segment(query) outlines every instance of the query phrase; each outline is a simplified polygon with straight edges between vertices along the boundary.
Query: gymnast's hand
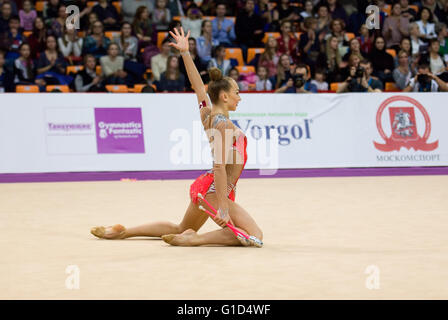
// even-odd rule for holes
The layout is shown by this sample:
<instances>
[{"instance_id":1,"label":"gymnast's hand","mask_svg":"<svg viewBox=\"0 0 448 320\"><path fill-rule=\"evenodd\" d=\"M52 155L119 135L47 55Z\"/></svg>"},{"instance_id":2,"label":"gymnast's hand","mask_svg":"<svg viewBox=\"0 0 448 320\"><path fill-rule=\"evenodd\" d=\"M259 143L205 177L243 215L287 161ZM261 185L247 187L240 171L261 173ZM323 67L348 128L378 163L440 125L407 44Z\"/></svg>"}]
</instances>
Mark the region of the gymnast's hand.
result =
<instances>
[{"instance_id":1,"label":"gymnast's hand","mask_svg":"<svg viewBox=\"0 0 448 320\"><path fill-rule=\"evenodd\" d=\"M175 48L181 52L181 53L190 51L189 50L189 44L190 30L188 32L185 36L184 31L182 27L180 29L181 33L179 35L179 31L175 27L174 30L175 34L171 31L169 31L170 35L173 37L176 42L177 43L170 42L169 45Z\"/></svg>"},{"instance_id":2,"label":"gymnast's hand","mask_svg":"<svg viewBox=\"0 0 448 320\"><path fill-rule=\"evenodd\" d=\"M215 216L214 220L219 226L223 228L226 227L226 226L230 219L229 210L228 208L220 208L216 211L219 213Z\"/></svg>"}]
</instances>

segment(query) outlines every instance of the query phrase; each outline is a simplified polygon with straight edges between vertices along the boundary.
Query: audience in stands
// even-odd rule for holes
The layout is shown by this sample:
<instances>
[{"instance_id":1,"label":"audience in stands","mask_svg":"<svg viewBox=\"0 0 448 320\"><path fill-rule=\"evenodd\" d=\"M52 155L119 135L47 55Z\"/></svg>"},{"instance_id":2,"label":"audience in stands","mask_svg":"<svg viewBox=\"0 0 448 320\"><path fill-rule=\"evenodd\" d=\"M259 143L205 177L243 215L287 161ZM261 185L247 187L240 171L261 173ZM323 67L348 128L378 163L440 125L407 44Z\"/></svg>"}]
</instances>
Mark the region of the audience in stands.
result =
<instances>
[{"instance_id":1,"label":"audience in stands","mask_svg":"<svg viewBox=\"0 0 448 320\"><path fill-rule=\"evenodd\" d=\"M75 79L74 78L75 90L78 92L104 92L105 90L103 83L103 80L101 76L97 75L96 70L96 60L94 56L90 54L84 55L84 68L77 73Z\"/></svg>"},{"instance_id":2,"label":"audience in stands","mask_svg":"<svg viewBox=\"0 0 448 320\"><path fill-rule=\"evenodd\" d=\"M98 19L102 22L104 27L106 31L113 30L119 30L119 15L114 5L113 5L106 0L99 0L97 4L93 7L92 12L96 13Z\"/></svg>"},{"instance_id":3,"label":"audience in stands","mask_svg":"<svg viewBox=\"0 0 448 320\"><path fill-rule=\"evenodd\" d=\"M158 92L168 92L185 91L185 76L180 72L179 67L179 57L173 55L168 57L166 69L161 75L159 81L155 81L154 83L156 86Z\"/></svg>"},{"instance_id":4,"label":"audience in stands","mask_svg":"<svg viewBox=\"0 0 448 320\"><path fill-rule=\"evenodd\" d=\"M193 61L204 83L208 83L208 74L206 66L202 59L199 56L197 52L196 43L196 39L195 39L191 37L189 39L189 51ZM179 64L179 68L181 73L184 74L186 91L193 91L192 87L191 89L191 84L189 80L183 59L180 59Z\"/></svg>"},{"instance_id":5,"label":"audience in stands","mask_svg":"<svg viewBox=\"0 0 448 320\"><path fill-rule=\"evenodd\" d=\"M37 12L33 9L33 4L31 0L25 0L23 3L23 9L19 10L20 25L23 30L28 31L32 31L33 27L33 23L37 16Z\"/></svg>"},{"instance_id":6,"label":"audience in stands","mask_svg":"<svg viewBox=\"0 0 448 320\"><path fill-rule=\"evenodd\" d=\"M223 45L219 45L214 48L213 57L210 61L208 65L208 69L215 67L221 70L221 71L224 76L228 76L230 70L233 67L231 63L230 59L226 59L226 49Z\"/></svg>"},{"instance_id":7,"label":"audience in stands","mask_svg":"<svg viewBox=\"0 0 448 320\"><path fill-rule=\"evenodd\" d=\"M123 22L121 29L121 34L113 39L113 42L117 44L119 48L120 55L124 57L127 60L137 61L138 47L138 39L132 35L132 25L128 22Z\"/></svg>"},{"instance_id":8,"label":"audience in stands","mask_svg":"<svg viewBox=\"0 0 448 320\"><path fill-rule=\"evenodd\" d=\"M196 39L201 35L202 19L203 16L199 8L193 7L189 9L188 9L186 17L182 17L181 20L181 24L185 31L186 32L190 31L190 35L191 37Z\"/></svg>"},{"instance_id":9,"label":"audience in stands","mask_svg":"<svg viewBox=\"0 0 448 320\"><path fill-rule=\"evenodd\" d=\"M225 17L226 13L226 4L223 2L217 4L216 9L216 18L212 20L212 33L213 39L221 45L228 47L232 47L235 40L236 40L235 27L233 20Z\"/></svg>"},{"instance_id":10,"label":"audience in stands","mask_svg":"<svg viewBox=\"0 0 448 320\"><path fill-rule=\"evenodd\" d=\"M408 86L402 91L407 92L436 92L440 89L442 91L448 91L448 85L437 76L430 72L430 68L428 64L420 64L418 67L418 71L416 75L410 80Z\"/></svg>"},{"instance_id":11,"label":"audience in stands","mask_svg":"<svg viewBox=\"0 0 448 320\"><path fill-rule=\"evenodd\" d=\"M159 81L160 79L161 74L166 70L167 62L171 52L171 48L169 45L170 42L168 38L165 38L162 43L161 52L151 58L151 66L153 77L155 81Z\"/></svg>"},{"instance_id":12,"label":"audience in stands","mask_svg":"<svg viewBox=\"0 0 448 320\"><path fill-rule=\"evenodd\" d=\"M107 54L107 49L110 43L110 39L105 36L103 30L103 24L99 21L95 21L92 26L92 33L85 38L83 45L83 54L91 54L95 56L98 60L103 55Z\"/></svg>"},{"instance_id":13,"label":"audience in stands","mask_svg":"<svg viewBox=\"0 0 448 320\"><path fill-rule=\"evenodd\" d=\"M263 66L259 66L257 71L256 82L256 91L271 91L273 88L271 81L269 79L269 74L267 68Z\"/></svg>"},{"instance_id":14,"label":"audience in stands","mask_svg":"<svg viewBox=\"0 0 448 320\"><path fill-rule=\"evenodd\" d=\"M14 75L12 71L5 65L6 60L5 59L5 53L2 51L0 51L0 93L7 92L11 92L15 90L13 90L14 84Z\"/></svg>"},{"instance_id":15,"label":"audience in stands","mask_svg":"<svg viewBox=\"0 0 448 320\"><path fill-rule=\"evenodd\" d=\"M212 25L211 21L207 20L203 20L201 28L201 35L196 40L196 45L198 54L203 61L208 64L212 58L211 56L213 48L220 44L218 41L213 39L212 32Z\"/></svg>"}]
</instances>

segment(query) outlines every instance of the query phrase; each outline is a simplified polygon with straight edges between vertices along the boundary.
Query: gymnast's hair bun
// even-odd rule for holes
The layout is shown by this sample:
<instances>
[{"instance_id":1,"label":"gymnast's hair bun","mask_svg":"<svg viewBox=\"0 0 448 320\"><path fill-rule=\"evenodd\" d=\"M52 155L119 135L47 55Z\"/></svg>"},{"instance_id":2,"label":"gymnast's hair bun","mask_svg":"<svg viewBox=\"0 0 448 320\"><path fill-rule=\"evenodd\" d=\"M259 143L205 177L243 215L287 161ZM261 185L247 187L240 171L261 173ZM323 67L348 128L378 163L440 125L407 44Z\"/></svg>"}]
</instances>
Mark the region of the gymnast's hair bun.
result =
<instances>
[{"instance_id":1,"label":"gymnast's hair bun","mask_svg":"<svg viewBox=\"0 0 448 320\"><path fill-rule=\"evenodd\" d=\"M213 67L209 69L209 74L211 82L212 81L218 81L223 79L223 76L221 70L215 67Z\"/></svg>"}]
</instances>

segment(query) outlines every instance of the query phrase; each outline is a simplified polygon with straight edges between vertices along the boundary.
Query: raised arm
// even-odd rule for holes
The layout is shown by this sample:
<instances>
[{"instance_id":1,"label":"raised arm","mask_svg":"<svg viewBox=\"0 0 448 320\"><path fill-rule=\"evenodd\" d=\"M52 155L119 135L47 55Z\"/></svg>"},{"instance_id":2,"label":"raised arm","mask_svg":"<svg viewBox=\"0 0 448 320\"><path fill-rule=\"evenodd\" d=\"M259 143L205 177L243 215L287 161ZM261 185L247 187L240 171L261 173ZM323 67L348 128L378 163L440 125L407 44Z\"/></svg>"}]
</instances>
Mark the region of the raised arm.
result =
<instances>
[{"instance_id":1,"label":"raised arm","mask_svg":"<svg viewBox=\"0 0 448 320\"><path fill-rule=\"evenodd\" d=\"M181 28L181 32L180 35L176 27L174 30L174 34L171 30L169 33L174 38L175 42L168 43L169 45L179 50L184 62L188 77L190 81L192 87L196 94L198 99L198 103L202 106L210 106L208 100L204 84L191 56L190 57L188 38L189 40L190 32L189 30L186 36L182 27Z\"/></svg>"}]
</instances>

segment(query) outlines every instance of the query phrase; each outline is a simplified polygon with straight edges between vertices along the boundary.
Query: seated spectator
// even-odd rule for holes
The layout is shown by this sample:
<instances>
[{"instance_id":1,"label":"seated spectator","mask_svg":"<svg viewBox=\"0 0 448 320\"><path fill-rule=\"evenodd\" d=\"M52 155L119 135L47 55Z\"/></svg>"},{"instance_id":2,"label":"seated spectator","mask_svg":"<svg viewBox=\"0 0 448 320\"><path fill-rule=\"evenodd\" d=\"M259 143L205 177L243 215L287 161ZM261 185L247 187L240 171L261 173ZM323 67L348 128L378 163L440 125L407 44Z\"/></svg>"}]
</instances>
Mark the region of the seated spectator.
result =
<instances>
[{"instance_id":1,"label":"seated spectator","mask_svg":"<svg viewBox=\"0 0 448 320\"><path fill-rule=\"evenodd\" d=\"M202 18L202 14L199 8L192 7L188 9L187 13L187 17L182 17L181 20L181 24L185 32L191 31L190 32L190 36L193 38L197 39L201 34Z\"/></svg>"},{"instance_id":2,"label":"seated spectator","mask_svg":"<svg viewBox=\"0 0 448 320\"><path fill-rule=\"evenodd\" d=\"M383 83L390 81L393 81L392 74L394 67L394 59L390 54L386 52L385 47L385 43L384 38L379 36L375 40L374 47L370 55L370 60L373 64L374 75L378 77Z\"/></svg>"},{"instance_id":3,"label":"seated spectator","mask_svg":"<svg viewBox=\"0 0 448 320\"><path fill-rule=\"evenodd\" d=\"M274 7L273 3L268 0L260 0L258 4L258 11L261 18L263 19L264 23L264 27L263 31L268 32L274 31L275 30L275 26L273 23Z\"/></svg>"},{"instance_id":4,"label":"seated spectator","mask_svg":"<svg viewBox=\"0 0 448 320\"><path fill-rule=\"evenodd\" d=\"M152 22L149 16L149 12L146 6L139 6L136 12L134 19L132 23L133 31L134 29L135 34L139 41L139 49L147 46L154 42L155 39L153 39L154 35L154 30L152 26Z\"/></svg>"},{"instance_id":5,"label":"seated spectator","mask_svg":"<svg viewBox=\"0 0 448 320\"><path fill-rule=\"evenodd\" d=\"M324 34L320 35L316 32L317 24L316 19L312 18L308 18L304 20L304 25L306 29L300 36L299 46L300 56L301 61L305 61L309 65L314 65L318 60L320 56L321 43L319 39Z\"/></svg>"},{"instance_id":6,"label":"seated spectator","mask_svg":"<svg viewBox=\"0 0 448 320\"><path fill-rule=\"evenodd\" d=\"M75 4L79 9L79 26L81 30L88 30L89 19L89 15L92 11L92 7L88 6L88 1L90 0L67 0L69 1L65 1L67 5L71 4ZM73 13L69 13L70 15ZM87 29L85 28L87 25Z\"/></svg>"},{"instance_id":7,"label":"seated spectator","mask_svg":"<svg viewBox=\"0 0 448 320\"><path fill-rule=\"evenodd\" d=\"M419 29L419 38L424 41L428 41L428 40L436 38L437 36L435 32L435 25L433 21L433 15L430 9L426 7L423 7L420 11L419 13L418 20L416 23L418 25Z\"/></svg>"},{"instance_id":8,"label":"seated spectator","mask_svg":"<svg viewBox=\"0 0 448 320\"><path fill-rule=\"evenodd\" d=\"M124 58L121 56L119 56L119 46L115 43L110 43L108 49L108 54L100 58L100 62L102 70L103 75L105 79L105 84L127 84L126 79L128 75L126 71L124 71Z\"/></svg>"},{"instance_id":9,"label":"seated spectator","mask_svg":"<svg viewBox=\"0 0 448 320\"><path fill-rule=\"evenodd\" d=\"M98 18L103 24L105 30L119 30L119 15L114 5L108 3L108 0L99 0L97 4L93 7L92 12L96 13Z\"/></svg>"},{"instance_id":10,"label":"seated spectator","mask_svg":"<svg viewBox=\"0 0 448 320\"><path fill-rule=\"evenodd\" d=\"M27 42L30 46L31 50L31 57L33 60L38 58L37 57L38 53L42 52L45 48L47 34L47 30L44 23L43 19L41 17L37 17L34 21L32 34L28 37Z\"/></svg>"},{"instance_id":11,"label":"seated spectator","mask_svg":"<svg viewBox=\"0 0 448 320\"><path fill-rule=\"evenodd\" d=\"M360 35L357 38L360 44L360 49L364 56L368 56L370 53L373 47L373 38L374 40L373 33L371 36L369 30L365 24L363 24L360 29L359 32Z\"/></svg>"},{"instance_id":12,"label":"seated spectator","mask_svg":"<svg viewBox=\"0 0 448 320\"><path fill-rule=\"evenodd\" d=\"M90 54L84 55L84 68L77 73L74 81L75 87L76 92L106 92L105 88L102 82L103 82L102 77L96 74L96 60L94 56Z\"/></svg>"},{"instance_id":13,"label":"seated spectator","mask_svg":"<svg viewBox=\"0 0 448 320\"><path fill-rule=\"evenodd\" d=\"M151 67L153 75L154 81L159 81L160 79L161 74L166 71L166 69L168 58L171 52L171 48L169 44L170 43L168 38L165 38L162 43L162 48L160 53L156 55L151 58Z\"/></svg>"},{"instance_id":14,"label":"seated spectator","mask_svg":"<svg viewBox=\"0 0 448 320\"><path fill-rule=\"evenodd\" d=\"M401 50L398 55L398 66L394 69L393 74L394 81L397 87L401 90L403 90L407 85L412 77L412 71L409 64L409 57L407 52L403 50Z\"/></svg>"},{"instance_id":15,"label":"seated spectator","mask_svg":"<svg viewBox=\"0 0 448 320\"><path fill-rule=\"evenodd\" d=\"M410 80L407 86L403 91L406 92L432 92L443 91L448 91L448 85L437 76L432 74L428 64L420 64L418 67L418 71L416 75Z\"/></svg>"},{"instance_id":16,"label":"seated spectator","mask_svg":"<svg viewBox=\"0 0 448 320\"><path fill-rule=\"evenodd\" d=\"M96 21L99 21L98 18L97 14L93 12L90 12L87 17L87 22L86 24L81 26L86 33L87 35L91 35L93 31L93 26Z\"/></svg>"},{"instance_id":17,"label":"seated spectator","mask_svg":"<svg viewBox=\"0 0 448 320\"><path fill-rule=\"evenodd\" d=\"M330 29L330 24L332 20L330 15L328 6L324 3L319 3L317 6L316 10L317 14L316 19L316 28L313 28L317 36L322 38L318 40L321 41L326 34L332 31Z\"/></svg>"},{"instance_id":18,"label":"seated spectator","mask_svg":"<svg viewBox=\"0 0 448 320\"><path fill-rule=\"evenodd\" d=\"M327 69L328 77L328 82L342 82L342 69L346 67L348 62L344 63L342 60L338 46L338 40L336 36L331 36L326 42L326 65L320 66ZM359 55L354 55L356 56L360 59Z\"/></svg>"},{"instance_id":19,"label":"seated spectator","mask_svg":"<svg viewBox=\"0 0 448 320\"><path fill-rule=\"evenodd\" d=\"M347 52L349 48L349 42L348 37L345 31L345 25L344 21L340 19L335 19L337 20L332 20L330 23L330 32L326 33L324 40L327 40L330 36L334 36L338 38L338 47L340 51L342 56L344 56Z\"/></svg>"},{"instance_id":20,"label":"seated spectator","mask_svg":"<svg viewBox=\"0 0 448 320\"><path fill-rule=\"evenodd\" d=\"M56 39L53 35L49 35L46 40L46 49L40 53L39 58L37 64L37 79L44 79L47 84L54 84L69 85L73 79L69 76L66 76L66 68L67 64L61 52L59 52Z\"/></svg>"},{"instance_id":21,"label":"seated spectator","mask_svg":"<svg viewBox=\"0 0 448 320\"><path fill-rule=\"evenodd\" d=\"M56 37L57 38L62 37L63 33L63 29L66 24L67 16L68 16L66 12L66 6L62 4L61 4L58 9L58 16L55 18L51 20L51 24L50 33Z\"/></svg>"},{"instance_id":22,"label":"seated spectator","mask_svg":"<svg viewBox=\"0 0 448 320\"><path fill-rule=\"evenodd\" d=\"M0 48L7 51L5 59L11 61L12 61L19 57L19 47L25 40L22 34L20 27L20 21L18 17L14 16L9 19L9 30L1 35L0 42Z\"/></svg>"},{"instance_id":23,"label":"seated spectator","mask_svg":"<svg viewBox=\"0 0 448 320\"><path fill-rule=\"evenodd\" d=\"M208 65L208 69L215 67L219 69L222 72L223 76L228 76L229 71L233 67L230 60L229 59L225 59L226 53L226 49L223 45L219 45L214 48L214 52L213 57L210 61Z\"/></svg>"},{"instance_id":24,"label":"seated spectator","mask_svg":"<svg viewBox=\"0 0 448 320\"><path fill-rule=\"evenodd\" d=\"M410 38L402 38L402 40L400 42L399 51L397 52L404 51L408 54L407 55L409 60L409 63L411 63L413 59L412 60L412 56L411 49L412 51ZM394 60L394 65L397 66L398 66L398 61L399 59L398 54Z\"/></svg>"},{"instance_id":25,"label":"seated spectator","mask_svg":"<svg viewBox=\"0 0 448 320\"><path fill-rule=\"evenodd\" d=\"M310 80L311 75L309 73L309 67L305 64L298 64L294 69L292 76L288 80L284 86L280 88L275 91L277 93L317 93L317 89L316 85L312 84Z\"/></svg>"},{"instance_id":26,"label":"seated spectator","mask_svg":"<svg viewBox=\"0 0 448 320\"><path fill-rule=\"evenodd\" d=\"M135 16L136 16L136 13L140 7L144 7L146 8L148 12L153 12L154 8L154 1L152 0L124 0L126 1L122 1L121 13L122 13L124 21L131 22L133 21Z\"/></svg>"},{"instance_id":27,"label":"seated spectator","mask_svg":"<svg viewBox=\"0 0 448 320\"><path fill-rule=\"evenodd\" d=\"M415 57L419 55L419 53L424 53L424 49L425 51L427 49L427 45L420 39L419 34L420 36L419 26L415 23L411 23L409 26L409 31L411 44L412 52L412 57Z\"/></svg>"},{"instance_id":28,"label":"seated spectator","mask_svg":"<svg viewBox=\"0 0 448 320\"><path fill-rule=\"evenodd\" d=\"M0 93L7 92L13 92L14 90L14 85L13 83L14 79L14 75L12 71L8 68L5 65L5 53L2 51L0 51Z\"/></svg>"},{"instance_id":29,"label":"seated spectator","mask_svg":"<svg viewBox=\"0 0 448 320\"><path fill-rule=\"evenodd\" d=\"M190 37L188 41L189 41L189 51L192 59L204 83L208 83L209 81L209 77L206 66L202 60L199 56L197 52L196 45L196 41L195 39ZM189 80L183 59L180 59L179 63L179 67L180 71L184 76L185 80L185 84L186 90L190 92L194 90L191 88L191 84Z\"/></svg>"},{"instance_id":30,"label":"seated spectator","mask_svg":"<svg viewBox=\"0 0 448 320\"><path fill-rule=\"evenodd\" d=\"M211 21L207 20L203 20L201 32L201 36L196 39L197 48L198 54L203 61L207 64L209 63L212 57L211 56L212 52L212 48L220 44L217 42L219 41L213 40L212 33L212 26Z\"/></svg>"},{"instance_id":31,"label":"seated spectator","mask_svg":"<svg viewBox=\"0 0 448 320\"><path fill-rule=\"evenodd\" d=\"M382 34L386 42L386 47L391 48L397 51L400 43L403 37L409 36L409 20L401 15L401 7L399 3L396 3L392 6L391 15L386 18L382 30Z\"/></svg>"},{"instance_id":32,"label":"seated spectator","mask_svg":"<svg viewBox=\"0 0 448 320\"><path fill-rule=\"evenodd\" d=\"M277 40L279 54L286 54L291 57L292 57L294 61L298 61L299 57L298 57L296 48L297 46L297 40L295 36L291 31L292 23L288 20L283 20L280 27L281 35Z\"/></svg>"},{"instance_id":33,"label":"seated spectator","mask_svg":"<svg viewBox=\"0 0 448 320\"><path fill-rule=\"evenodd\" d=\"M445 62L448 62L448 34L447 25L443 23L440 23L437 27L437 31L439 43L440 45L439 54L443 57Z\"/></svg>"},{"instance_id":34,"label":"seated spectator","mask_svg":"<svg viewBox=\"0 0 448 320\"><path fill-rule=\"evenodd\" d=\"M246 82L242 81L241 81L239 72L236 68L232 68L229 73L229 77L233 79L234 79L237 84L240 91L247 91L248 89L248 85Z\"/></svg>"},{"instance_id":35,"label":"seated spectator","mask_svg":"<svg viewBox=\"0 0 448 320\"><path fill-rule=\"evenodd\" d=\"M306 0L304 4L304 9L300 14L303 20L310 17L314 17L313 6L313 1L311 0Z\"/></svg>"},{"instance_id":36,"label":"seated spectator","mask_svg":"<svg viewBox=\"0 0 448 320\"><path fill-rule=\"evenodd\" d=\"M58 0L49 0L46 4L46 5L43 12L43 16L45 23L50 23L52 19L56 19L58 17L59 13L60 1Z\"/></svg>"},{"instance_id":37,"label":"seated spectator","mask_svg":"<svg viewBox=\"0 0 448 320\"><path fill-rule=\"evenodd\" d=\"M347 79L338 88L337 93L348 92L381 92L382 86L381 82L377 79L371 77L371 70L372 72L371 62L367 60L363 60L358 68L351 66L350 69L350 73Z\"/></svg>"},{"instance_id":38,"label":"seated spectator","mask_svg":"<svg viewBox=\"0 0 448 320\"><path fill-rule=\"evenodd\" d=\"M182 1L178 0L167 0L167 7L169 10L172 17L177 16L183 16L185 15L183 9Z\"/></svg>"},{"instance_id":39,"label":"seated spectator","mask_svg":"<svg viewBox=\"0 0 448 320\"><path fill-rule=\"evenodd\" d=\"M247 49L253 47L262 47L262 40L264 36L264 22L262 18L254 12L255 6L255 0L247 0L244 9L237 15L235 26L236 42L243 52L243 57L246 61L247 55Z\"/></svg>"},{"instance_id":40,"label":"seated spectator","mask_svg":"<svg viewBox=\"0 0 448 320\"><path fill-rule=\"evenodd\" d=\"M318 91L328 91L329 89L328 83L325 80L325 70L320 68L316 69L315 75L313 80L311 80L311 83L315 85Z\"/></svg>"},{"instance_id":41,"label":"seated spectator","mask_svg":"<svg viewBox=\"0 0 448 320\"><path fill-rule=\"evenodd\" d=\"M110 39L105 36L103 30L103 24L99 21L95 21L92 27L92 34L84 38L83 49L83 54L91 54L95 56L98 60L103 55L107 54L107 49L110 43Z\"/></svg>"},{"instance_id":42,"label":"seated spectator","mask_svg":"<svg viewBox=\"0 0 448 320\"><path fill-rule=\"evenodd\" d=\"M156 27L158 31L167 31L169 26L169 24L171 21L171 14L168 8L167 7L167 1L165 0L156 0L155 8L152 14L153 20L153 22Z\"/></svg>"},{"instance_id":43,"label":"seated spectator","mask_svg":"<svg viewBox=\"0 0 448 320\"><path fill-rule=\"evenodd\" d=\"M64 25L63 30L64 28L64 33L62 37L58 38L58 43L59 49L62 54L72 65L76 62L79 62L83 59L81 58L83 45L83 38L78 38L77 32L75 28L68 28Z\"/></svg>"},{"instance_id":44,"label":"seated spectator","mask_svg":"<svg viewBox=\"0 0 448 320\"><path fill-rule=\"evenodd\" d=\"M290 0L280 0L278 4L274 10L273 11L273 16L272 23L276 31L280 31L281 29L282 24L286 21L294 22L298 22L302 19L298 12L297 7L293 6L290 4Z\"/></svg>"},{"instance_id":45,"label":"seated spectator","mask_svg":"<svg viewBox=\"0 0 448 320\"><path fill-rule=\"evenodd\" d=\"M0 25L0 33L5 33L9 31L9 20L12 16L12 6L10 2L6 1L4 1L1 6Z\"/></svg>"},{"instance_id":46,"label":"seated spectator","mask_svg":"<svg viewBox=\"0 0 448 320\"><path fill-rule=\"evenodd\" d=\"M117 43L119 48L120 54L122 56L127 60L135 61L137 60L138 46L138 39L132 35L132 27L130 23L124 21L121 28L121 35L114 38L113 42Z\"/></svg>"},{"instance_id":47,"label":"seated spectator","mask_svg":"<svg viewBox=\"0 0 448 320\"><path fill-rule=\"evenodd\" d=\"M282 54L279 59L279 62L277 66L277 72L276 76L272 77L271 76L271 81L274 85L275 90L282 88L282 90L286 90L289 86L284 87L287 83L292 77L293 72L292 70L294 66L291 59L288 55L284 54Z\"/></svg>"},{"instance_id":48,"label":"seated spectator","mask_svg":"<svg viewBox=\"0 0 448 320\"><path fill-rule=\"evenodd\" d=\"M344 61L348 61L349 56L352 54L354 54L358 56L361 60L365 58L364 57L360 49L360 44L358 39L356 38L354 38L349 41L349 43L348 52L344 55L342 60Z\"/></svg>"},{"instance_id":49,"label":"seated spectator","mask_svg":"<svg viewBox=\"0 0 448 320\"><path fill-rule=\"evenodd\" d=\"M431 73L436 75L440 77L444 80L446 76L442 76L442 75L446 70L446 63L441 55L439 54L440 44L438 39L432 39L430 42L428 54L422 56L420 60L420 63L424 63L429 65Z\"/></svg>"},{"instance_id":50,"label":"seated spectator","mask_svg":"<svg viewBox=\"0 0 448 320\"><path fill-rule=\"evenodd\" d=\"M271 91L273 88L271 81L269 80L269 76L267 68L263 66L259 66L257 70L256 83L256 91Z\"/></svg>"},{"instance_id":51,"label":"seated spectator","mask_svg":"<svg viewBox=\"0 0 448 320\"><path fill-rule=\"evenodd\" d=\"M401 0L399 1L401 8L401 13L403 17L408 19L411 23L412 22L417 18L417 13L414 9L409 6L409 0Z\"/></svg>"},{"instance_id":52,"label":"seated spectator","mask_svg":"<svg viewBox=\"0 0 448 320\"><path fill-rule=\"evenodd\" d=\"M361 61L361 59L356 55L350 55L348 62L344 67L340 69L340 74L338 78L339 81L331 81L334 82L340 82L349 77L353 66L355 69L358 68Z\"/></svg>"},{"instance_id":53,"label":"seated spectator","mask_svg":"<svg viewBox=\"0 0 448 320\"><path fill-rule=\"evenodd\" d=\"M217 17L212 20L212 31L213 39L219 42L219 44L223 45L227 47L232 47L234 42L236 39L235 28L234 23L232 20L225 17L226 11L226 7L225 3L221 2L221 3L217 4L216 11Z\"/></svg>"},{"instance_id":54,"label":"seated spectator","mask_svg":"<svg viewBox=\"0 0 448 320\"><path fill-rule=\"evenodd\" d=\"M184 75L180 72L179 67L179 58L176 56L169 56L167 62L166 70L161 74L160 81L156 82L155 83L157 87L157 91L162 92L181 92L185 91L185 79Z\"/></svg>"},{"instance_id":55,"label":"seated spectator","mask_svg":"<svg viewBox=\"0 0 448 320\"><path fill-rule=\"evenodd\" d=\"M339 19L342 20L345 25L348 23L348 19L347 14L345 10L337 0L327 0L328 7L330 15L333 20Z\"/></svg>"},{"instance_id":56,"label":"seated spectator","mask_svg":"<svg viewBox=\"0 0 448 320\"><path fill-rule=\"evenodd\" d=\"M31 54L29 45L23 42L19 48L20 56L14 62L14 84L18 85L19 84L28 85L32 84L45 85L45 81L43 79L35 80L36 71L35 68L35 64L34 64L30 54Z\"/></svg>"},{"instance_id":57,"label":"seated spectator","mask_svg":"<svg viewBox=\"0 0 448 320\"><path fill-rule=\"evenodd\" d=\"M275 76L277 72L277 65L279 61L279 57L280 55L277 49L277 41L274 37L269 37L267 43L266 41L265 50L261 55L258 61L258 67L262 67L261 66L265 67L268 71L268 76L271 77Z\"/></svg>"},{"instance_id":58,"label":"seated spectator","mask_svg":"<svg viewBox=\"0 0 448 320\"><path fill-rule=\"evenodd\" d=\"M23 30L28 31L32 31L33 27L34 20L35 20L37 16L37 12L33 9L33 4L31 0L25 0L23 3L23 9L19 10L20 25Z\"/></svg>"}]
</instances>

